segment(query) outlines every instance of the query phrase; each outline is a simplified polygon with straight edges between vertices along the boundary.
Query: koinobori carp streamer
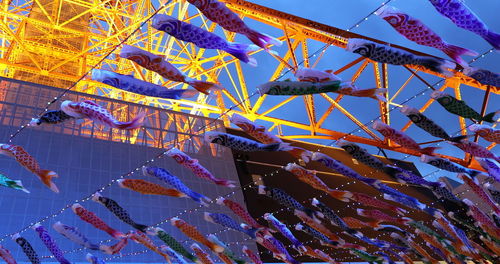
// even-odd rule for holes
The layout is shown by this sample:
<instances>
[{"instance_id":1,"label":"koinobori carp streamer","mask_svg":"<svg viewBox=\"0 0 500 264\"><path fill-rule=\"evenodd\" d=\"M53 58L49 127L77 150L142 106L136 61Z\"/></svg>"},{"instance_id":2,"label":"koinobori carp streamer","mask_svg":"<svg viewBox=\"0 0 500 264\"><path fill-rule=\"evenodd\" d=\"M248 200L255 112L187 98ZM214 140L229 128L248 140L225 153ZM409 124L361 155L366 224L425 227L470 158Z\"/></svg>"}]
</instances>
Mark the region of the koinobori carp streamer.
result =
<instances>
[{"instance_id":1,"label":"koinobori carp streamer","mask_svg":"<svg viewBox=\"0 0 500 264\"><path fill-rule=\"evenodd\" d=\"M154 54L139 48L127 45L123 45L120 53L120 57L125 58L134 62L147 69L155 72L166 79L187 84L191 86L200 92L207 94L211 91L224 89L217 84L211 82L195 80L187 76L174 66L165 60L164 56ZM180 92L176 92L180 95L179 98L183 97L187 97L190 95L194 95L191 91L189 95ZM169 91L178 91L180 90L163 89Z\"/></svg>"},{"instance_id":2,"label":"koinobori carp streamer","mask_svg":"<svg viewBox=\"0 0 500 264\"><path fill-rule=\"evenodd\" d=\"M172 174L164 168L156 167L143 167L142 170L144 175L147 176L155 177L163 181L173 187L177 190L185 194L189 197L196 202L206 206L208 206L207 202L211 200L207 197L192 190L183 183L179 178Z\"/></svg>"},{"instance_id":3,"label":"koinobori carp streamer","mask_svg":"<svg viewBox=\"0 0 500 264\"><path fill-rule=\"evenodd\" d=\"M12 236L12 240L14 240L21 248L24 253L28 258L32 264L40 264L41 262L37 253L32 246L28 240L23 237L21 237L19 233L17 233Z\"/></svg>"},{"instance_id":4,"label":"koinobori carp streamer","mask_svg":"<svg viewBox=\"0 0 500 264\"><path fill-rule=\"evenodd\" d=\"M98 104L94 102L89 100L85 100L81 102L73 102L68 100L61 103L61 110L67 114L73 117L78 119L87 118L97 123L113 128L124 130L131 130L136 129L142 126L144 119L146 115L145 112L139 112L131 121L127 122L118 121L108 110Z\"/></svg>"},{"instance_id":5,"label":"koinobori carp streamer","mask_svg":"<svg viewBox=\"0 0 500 264\"><path fill-rule=\"evenodd\" d=\"M32 228L36 231L39 237L47 248L52 254L59 263L64 264L71 264L64 256L63 252L56 243L55 241L50 235L45 227L39 224L35 224Z\"/></svg>"},{"instance_id":6,"label":"koinobori carp streamer","mask_svg":"<svg viewBox=\"0 0 500 264\"><path fill-rule=\"evenodd\" d=\"M228 187L232 188L236 186L234 181L224 179L216 178L210 171L200 164L198 160L192 158L188 155L180 150L176 148L172 148L167 151L167 155L175 160L176 162L189 169L198 177L212 182L217 185Z\"/></svg>"},{"instance_id":7,"label":"koinobori carp streamer","mask_svg":"<svg viewBox=\"0 0 500 264\"><path fill-rule=\"evenodd\" d=\"M486 121L484 122L494 123L496 122L495 118L496 112L489 113L483 116L477 112L469 106L468 106L466 102L458 99L446 93L439 91L435 91L431 94L431 98L437 100L439 104L449 112L456 115L460 116L464 118L471 119L477 122Z\"/></svg>"},{"instance_id":8,"label":"koinobori carp streamer","mask_svg":"<svg viewBox=\"0 0 500 264\"><path fill-rule=\"evenodd\" d=\"M128 212L115 201L107 197L105 197L98 193L96 193L92 196L92 200L103 205L104 206L119 219L125 223L142 232L146 232L146 230L148 226L136 223L134 220L132 220Z\"/></svg>"},{"instance_id":9,"label":"koinobori carp streamer","mask_svg":"<svg viewBox=\"0 0 500 264\"><path fill-rule=\"evenodd\" d=\"M466 67L463 72L466 75L485 85L490 85L496 87L500 87L500 74L496 73L483 69L471 67Z\"/></svg>"},{"instance_id":10,"label":"koinobori carp streamer","mask_svg":"<svg viewBox=\"0 0 500 264\"><path fill-rule=\"evenodd\" d=\"M500 34L496 33L489 29L485 23L466 5L464 1L460 0L430 0L430 2L436 9L441 14L449 19L459 27L470 31L480 36L493 46L496 50L500 50Z\"/></svg>"},{"instance_id":11,"label":"koinobori carp streamer","mask_svg":"<svg viewBox=\"0 0 500 264\"><path fill-rule=\"evenodd\" d=\"M416 55L407 51L400 49L377 43L363 39L353 38L348 41L346 49L348 51L362 55L362 56L378 62L396 65L419 65L451 78L452 73L447 70L450 68L455 69L455 63L434 57Z\"/></svg>"},{"instance_id":12,"label":"koinobori carp streamer","mask_svg":"<svg viewBox=\"0 0 500 264\"><path fill-rule=\"evenodd\" d=\"M59 191L58 187L52 182L52 178L57 178L58 176L57 172L42 169L36 159L27 152L23 147L15 145L7 144L0 144L0 154L12 157L22 166L34 174L49 188L54 192L58 193Z\"/></svg>"},{"instance_id":13,"label":"koinobori carp streamer","mask_svg":"<svg viewBox=\"0 0 500 264\"><path fill-rule=\"evenodd\" d=\"M103 231L107 233L111 236L116 239L118 239L125 236L124 234L114 229L109 226L100 218L92 212L87 210L81 205L77 203L74 203L71 208L76 215L80 217L80 219L90 224L96 228Z\"/></svg>"},{"instance_id":14,"label":"koinobori carp streamer","mask_svg":"<svg viewBox=\"0 0 500 264\"><path fill-rule=\"evenodd\" d=\"M248 55L249 52L257 50L260 47L253 45L234 43L230 43L215 34L185 22L183 22L165 14L156 14L153 18L152 23L152 27L156 29L164 32L180 40L192 43L200 48L209 49L215 49L224 51L232 55L238 59L253 66L257 66L257 61Z\"/></svg>"},{"instance_id":15,"label":"koinobori carp streamer","mask_svg":"<svg viewBox=\"0 0 500 264\"><path fill-rule=\"evenodd\" d=\"M204 138L207 143L211 143L221 145L235 150L247 152L268 151L268 152L281 151L287 151L292 149L289 145L289 143L282 143L263 144L246 138L233 135L221 132L213 131L209 131L204 134Z\"/></svg>"},{"instance_id":16,"label":"koinobori carp streamer","mask_svg":"<svg viewBox=\"0 0 500 264\"><path fill-rule=\"evenodd\" d=\"M421 21L389 5L384 5L376 11L376 14L389 23L395 30L408 39L422 45L432 47L441 50L455 61L463 66L469 65L460 56L464 55L473 56L478 56L477 52L453 45L446 42L436 33Z\"/></svg>"},{"instance_id":17,"label":"koinobori carp streamer","mask_svg":"<svg viewBox=\"0 0 500 264\"><path fill-rule=\"evenodd\" d=\"M13 180L9 178L2 173L0 171L0 185L5 187L10 188L17 190L20 190L26 193L30 193L30 191L29 191L25 188L20 180Z\"/></svg>"},{"instance_id":18,"label":"koinobori carp streamer","mask_svg":"<svg viewBox=\"0 0 500 264\"><path fill-rule=\"evenodd\" d=\"M190 89L168 89L165 87L144 81L135 78L129 75L125 75L109 71L98 69L94 69L92 72L92 79L99 82L103 83L128 92L142 95L147 96L160 98L167 99L175 99L190 98L198 94L198 91ZM71 116L77 117L75 114Z\"/></svg>"},{"instance_id":19,"label":"koinobori carp streamer","mask_svg":"<svg viewBox=\"0 0 500 264\"><path fill-rule=\"evenodd\" d=\"M267 45L274 45L281 46L281 41L266 34L258 32L245 24L238 14L233 12L222 3L216 0L186 0L190 3L197 7L197 9L203 13L208 19L216 23L226 30L244 35L256 45L263 49L267 49Z\"/></svg>"}]
</instances>

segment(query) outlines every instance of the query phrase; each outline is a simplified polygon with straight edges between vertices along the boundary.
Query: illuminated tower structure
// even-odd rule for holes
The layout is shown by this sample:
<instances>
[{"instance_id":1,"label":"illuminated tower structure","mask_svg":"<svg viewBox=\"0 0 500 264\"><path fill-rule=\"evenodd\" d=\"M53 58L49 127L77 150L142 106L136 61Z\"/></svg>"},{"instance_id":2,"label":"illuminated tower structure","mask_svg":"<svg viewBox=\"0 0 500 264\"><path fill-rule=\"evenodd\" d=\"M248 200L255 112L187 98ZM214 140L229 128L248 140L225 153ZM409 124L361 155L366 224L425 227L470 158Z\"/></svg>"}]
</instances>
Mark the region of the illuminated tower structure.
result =
<instances>
[{"instance_id":1,"label":"illuminated tower structure","mask_svg":"<svg viewBox=\"0 0 500 264\"><path fill-rule=\"evenodd\" d=\"M296 69L300 65L308 67L328 67L328 61L337 58L349 38L370 38L241 0L223 0L233 11L237 13L251 26L258 26L265 32L277 37L284 42L284 46L275 49L281 55L277 56L258 50L254 55L262 67L252 68L242 64L227 53L201 49L173 38L152 28L150 18L160 6L165 5L160 12L168 14L223 36L231 41L248 42L246 38L223 30L216 24L208 20L195 8L185 1L117 0L4 0L0 5L0 76L62 88L70 87L94 66L124 74L132 74L137 78L172 88L187 88L187 85L167 81L159 76L117 56L121 43L137 46L162 55L191 77L222 83L225 89L217 94L215 100L202 94L193 99L185 100L166 100L135 95L90 80L85 78L77 83L73 90L156 107L213 117L229 111L241 114L252 120L258 120L284 138L304 140L335 140L343 137L347 140L418 156L415 151L395 146L392 142L385 140L352 111L344 96L325 94L310 96L272 97L256 95L254 86L269 80L289 78L290 74L281 77L290 68ZM360 76L369 77L369 81L362 81L362 86L388 87L387 103L371 101L366 104L366 110L379 113L383 122L390 124L392 117L389 108L405 95L412 94L428 85L422 81L428 79L445 78L436 73L420 67L396 68L369 60L351 53L334 72L356 83ZM451 90L457 98L461 98L462 91L467 86L485 91L482 112L486 111L489 96L498 96L499 88L485 86L457 72L454 77L445 79L436 90ZM459 163L477 168L478 163L467 155L463 157L447 157ZM278 111L287 107L304 110L302 117L284 115ZM337 125L346 122L359 128L360 133L349 133ZM454 118L455 126L466 133L464 118ZM419 109L424 112L435 102L431 98ZM392 82L396 75L406 81L400 83ZM228 114L221 117L228 126ZM408 121L402 130L406 131L411 125Z\"/></svg>"}]
</instances>

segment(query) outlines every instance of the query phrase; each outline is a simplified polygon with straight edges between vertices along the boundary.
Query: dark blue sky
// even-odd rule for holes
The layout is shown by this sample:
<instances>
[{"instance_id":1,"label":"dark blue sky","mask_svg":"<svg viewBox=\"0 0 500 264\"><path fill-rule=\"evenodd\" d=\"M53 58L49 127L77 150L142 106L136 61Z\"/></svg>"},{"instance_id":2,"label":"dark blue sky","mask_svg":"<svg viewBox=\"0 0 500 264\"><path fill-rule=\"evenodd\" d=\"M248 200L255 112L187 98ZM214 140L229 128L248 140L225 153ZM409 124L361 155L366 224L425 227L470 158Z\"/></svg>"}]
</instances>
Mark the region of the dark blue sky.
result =
<instances>
[{"instance_id":1,"label":"dark blue sky","mask_svg":"<svg viewBox=\"0 0 500 264\"><path fill-rule=\"evenodd\" d=\"M383 0L311 0L307 1L287 0L249 0L252 2L343 29L350 28L384 2ZM491 46L479 36L458 27L445 17L441 16L427 0L393 0L389 4L422 21L450 43L482 53L489 50ZM373 14L358 27L352 30L353 32L445 58L448 58L441 51L416 44L408 40L395 31L388 23ZM483 0L479 1L466 1L467 5L494 31L500 32L500 21L497 16L500 9L500 1L494 0ZM343 99L341 104L358 117L363 122L367 122L379 116L373 110L374 103L351 98ZM336 47L331 49L316 68L331 69L337 69L357 57ZM456 116L450 114L437 104L433 104L424 114L441 123L451 134L460 130ZM484 92L467 86L462 86L463 97L473 107L479 111L481 106ZM499 64L500 54L494 52L475 62L472 66L485 68L495 72L500 72ZM389 69L393 74L390 80L389 89L394 92L410 75L398 66L390 66ZM349 132L356 127L352 122L338 114L325 125L339 131ZM406 90L394 102L401 103L426 87L420 82L412 81ZM298 111L289 107L276 114L288 119L293 115L295 120L306 121L307 117L302 109ZM392 126L399 129L409 120L396 109L391 114ZM417 128L413 127L408 130L408 134L415 138L419 142L434 140L432 136L427 135ZM454 147L447 144L440 144L440 153L462 157L464 153ZM366 88L374 87L372 69L368 74L362 75L358 82L361 87ZM409 106L420 108L429 98L430 91L408 102ZM422 164L414 157L407 159L416 163L423 174L435 171L434 167ZM494 111L500 108L499 95L491 95L488 111ZM329 105L325 102L318 101L317 111L321 113ZM440 79L422 75L431 85ZM404 156L394 152L388 152L390 157L399 158ZM352 73L348 72L340 75L345 79L349 79ZM443 175L451 175L447 173L436 173L433 178ZM365 107L364 101L371 105L368 111ZM271 107L273 102L267 102L264 106ZM498 147L494 147L493 152L498 153ZM468 62L473 57L464 57ZM321 141L322 144L327 144L331 141ZM395 73L402 73L400 79ZM453 93L450 88L446 92ZM484 141L480 141L484 145L488 144Z\"/></svg>"}]
</instances>

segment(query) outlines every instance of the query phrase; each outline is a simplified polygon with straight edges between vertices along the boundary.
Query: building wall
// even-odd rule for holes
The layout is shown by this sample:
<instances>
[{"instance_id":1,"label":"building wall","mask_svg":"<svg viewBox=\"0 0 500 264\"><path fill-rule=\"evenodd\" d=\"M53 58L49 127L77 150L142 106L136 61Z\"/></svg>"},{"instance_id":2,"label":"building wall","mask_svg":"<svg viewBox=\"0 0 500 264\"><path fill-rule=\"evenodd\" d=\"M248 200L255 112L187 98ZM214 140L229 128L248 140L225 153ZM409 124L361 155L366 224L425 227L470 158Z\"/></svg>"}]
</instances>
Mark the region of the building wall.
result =
<instances>
[{"instance_id":1,"label":"building wall","mask_svg":"<svg viewBox=\"0 0 500 264\"><path fill-rule=\"evenodd\" d=\"M14 179L19 179L31 193L27 194L13 189L1 188L0 205L0 244L9 249L20 262L28 260L17 245L10 239L10 235L40 221L49 231L63 250L67 252L66 256L72 263L84 262L87 250L79 250L79 246L71 242L54 231L51 226L57 221L76 227L93 242L105 241L110 238L107 234L82 221L69 209L61 210L90 195L111 181L139 167L147 160L152 159L165 149L154 147L160 145L166 148L183 136L195 134L198 127L210 123L210 119L151 108L147 108L148 116L145 126L136 136L98 127L91 123L73 120L59 125L44 125L37 127L29 127L16 137L13 143L22 146L39 161L42 168L56 171L60 177L54 180L62 192L54 194L40 182L36 176L23 168L12 158L0 155L0 171ZM203 212L224 212L236 218L224 207L215 204L203 209L190 199L137 194L114 184L103 191L102 195L112 198L127 210L135 221L142 224L151 225L183 213L181 218L198 227L202 233L207 234L225 230L220 226L206 222L203 218ZM50 87L2 79L0 87L5 95L4 101L0 102L0 138L2 143L6 143L12 133L42 110L48 100L62 91ZM194 142L180 146L188 153L218 177L238 181L231 151ZM243 204L243 198L240 190L220 187L198 178L167 156L154 161L152 165L166 168L194 190L212 198L224 195ZM121 116L127 119L138 111L138 105L70 92L66 98L77 100L84 98L96 100L99 104L120 109ZM123 232L130 231L131 227L120 221L103 206L91 201L79 202L86 208L94 212L111 226ZM149 253L107 260L108 263L146 263L165 262L163 258L153 253ZM28 229L20 234L30 241L40 256L48 256L49 253L33 230ZM223 231L217 236L227 243L241 241L247 236L233 231ZM175 228L168 223L159 225L188 247L192 242ZM131 242L123 251L125 255L145 250L142 245ZM146 178L140 171L136 171L126 178L143 179L157 183L162 183L151 177ZM168 118L184 121L191 129L181 129L173 123L169 125ZM216 121L210 126L223 131L223 125ZM239 245L232 249L240 256L241 250ZM99 257L108 257L100 252L91 252ZM254 248L254 243L246 242L247 247ZM161 244L160 239L154 239L157 245ZM46 257L43 261L55 261Z\"/></svg>"}]
</instances>

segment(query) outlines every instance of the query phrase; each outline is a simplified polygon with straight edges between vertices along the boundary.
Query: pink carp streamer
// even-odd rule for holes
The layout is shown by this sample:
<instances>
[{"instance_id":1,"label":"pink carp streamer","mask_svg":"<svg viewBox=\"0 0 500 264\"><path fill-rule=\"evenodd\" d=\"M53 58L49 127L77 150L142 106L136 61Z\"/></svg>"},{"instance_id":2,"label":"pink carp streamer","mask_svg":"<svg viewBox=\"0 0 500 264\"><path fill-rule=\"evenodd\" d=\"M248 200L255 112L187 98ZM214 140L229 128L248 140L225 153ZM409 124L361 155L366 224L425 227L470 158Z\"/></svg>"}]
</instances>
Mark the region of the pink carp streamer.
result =
<instances>
[{"instance_id":1,"label":"pink carp streamer","mask_svg":"<svg viewBox=\"0 0 500 264\"><path fill-rule=\"evenodd\" d=\"M224 88L219 85L211 82L201 81L190 78L182 73L182 72L173 65L169 63L165 60L164 56L151 53L142 49L128 45L124 45L121 50L120 57L130 60L149 70L153 71L157 73L166 79L171 80L177 82L185 83L191 86L197 90L208 95L209 91L221 90Z\"/></svg>"},{"instance_id":2,"label":"pink carp streamer","mask_svg":"<svg viewBox=\"0 0 500 264\"><path fill-rule=\"evenodd\" d=\"M402 132L395 129L379 121L375 121L373 124L373 128L378 131L387 138L392 140L403 147L417 151L423 154L429 155L433 155L435 150L438 148L434 147L421 148L419 144L414 140L407 135Z\"/></svg>"},{"instance_id":3,"label":"pink carp streamer","mask_svg":"<svg viewBox=\"0 0 500 264\"><path fill-rule=\"evenodd\" d=\"M180 150L176 148L171 148L167 153L167 155L175 160L179 164L189 169L198 177L212 182L217 185L232 188L236 187L235 182L230 180L223 179L217 178L208 170L203 166L201 165L197 159L194 159Z\"/></svg>"},{"instance_id":4,"label":"pink carp streamer","mask_svg":"<svg viewBox=\"0 0 500 264\"><path fill-rule=\"evenodd\" d=\"M265 127L257 124L242 116L238 114L233 114L230 118L230 122L241 128L244 132L254 138L258 141L264 144L283 143L283 141L275 135L267 131ZM313 153L300 147L290 146L291 149L287 151L296 158L300 158L306 162L309 162Z\"/></svg>"},{"instance_id":5,"label":"pink carp streamer","mask_svg":"<svg viewBox=\"0 0 500 264\"><path fill-rule=\"evenodd\" d=\"M401 11L394 7L388 5L384 5L375 13L390 24L395 30L408 39L422 45L432 47L440 50L457 62L463 66L468 66L467 62L460 57L461 55L478 56L477 52L453 45L446 42L436 33L421 21Z\"/></svg>"},{"instance_id":6,"label":"pink carp streamer","mask_svg":"<svg viewBox=\"0 0 500 264\"><path fill-rule=\"evenodd\" d=\"M61 110L67 114L73 117L78 119L87 118L97 123L113 128L125 130L131 130L136 129L142 126L146 113L144 112L139 112L135 118L128 122L123 122L119 121L106 109L94 102L89 100L85 100L81 102L64 101L61 105Z\"/></svg>"}]
</instances>

